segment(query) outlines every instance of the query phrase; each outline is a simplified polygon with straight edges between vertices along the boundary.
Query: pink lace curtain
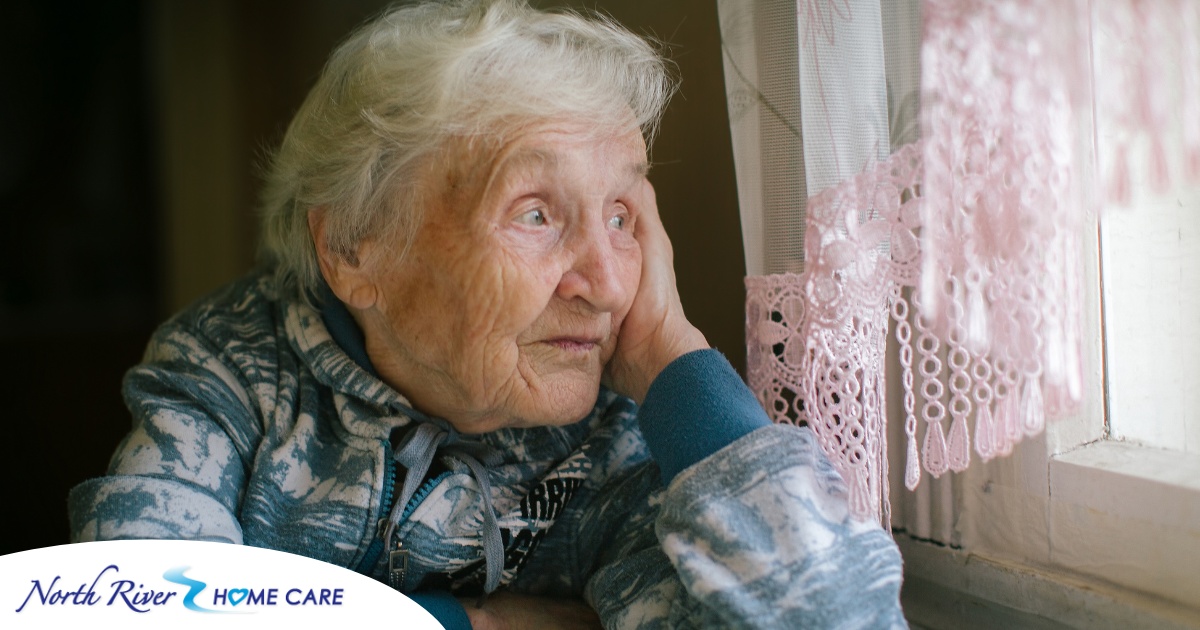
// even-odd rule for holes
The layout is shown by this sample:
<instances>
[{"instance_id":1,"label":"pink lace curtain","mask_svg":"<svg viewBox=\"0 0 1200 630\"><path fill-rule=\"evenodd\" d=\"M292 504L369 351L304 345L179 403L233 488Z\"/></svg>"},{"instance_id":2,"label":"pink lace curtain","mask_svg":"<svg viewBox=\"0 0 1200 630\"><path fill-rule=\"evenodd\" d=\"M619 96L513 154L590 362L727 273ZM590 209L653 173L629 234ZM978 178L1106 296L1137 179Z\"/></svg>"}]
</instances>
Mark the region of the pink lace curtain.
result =
<instances>
[{"instance_id":1,"label":"pink lace curtain","mask_svg":"<svg viewBox=\"0 0 1200 630\"><path fill-rule=\"evenodd\" d=\"M984 460L1010 453L1015 444L1074 407L1083 391L1080 355L1081 238L1094 238L1097 209L1103 200L1126 200L1130 173L1143 168L1159 184L1200 174L1200 3L1183 0L1107 0L1101 3L1028 0L769 0L751 3L720 0L725 69L747 259L747 381L776 421L810 425L850 486L852 508L858 515L888 519L886 351L891 337L899 356L900 412L890 419L905 425L905 486L916 489L924 471L935 477L969 467L973 451ZM1095 132L1095 117L1111 121L1120 132L1100 140Z\"/></svg>"}]
</instances>

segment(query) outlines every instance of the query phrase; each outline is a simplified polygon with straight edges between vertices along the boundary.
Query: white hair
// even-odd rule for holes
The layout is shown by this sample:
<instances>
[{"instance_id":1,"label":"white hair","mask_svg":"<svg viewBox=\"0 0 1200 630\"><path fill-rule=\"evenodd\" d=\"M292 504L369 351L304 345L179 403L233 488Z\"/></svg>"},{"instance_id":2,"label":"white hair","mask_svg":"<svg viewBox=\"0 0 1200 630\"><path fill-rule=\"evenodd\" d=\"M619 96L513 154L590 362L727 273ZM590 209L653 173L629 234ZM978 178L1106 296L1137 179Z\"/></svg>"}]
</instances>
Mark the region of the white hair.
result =
<instances>
[{"instance_id":1,"label":"white hair","mask_svg":"<svg viewBox=\"0 0 1200 630\"><path fill-rule=\"evenodd\" d=\"M263 201L263 256L275 269L280 289L298 291L303 300L319 285L320 271L306 216L310 209L323 208L328 249L350 261L364 237L396 233L406 248L419 225L434 178L426 176L432 157L454 138L499 137L539 121L562 120L584 121L602 130L640 129L648 143L675 85L666 61L651 44L604 16L539 12L520 0L452 0L392 8L357 30L334 51L317 82L294 117L267 171Z\"/></svg>"}]
</instances>

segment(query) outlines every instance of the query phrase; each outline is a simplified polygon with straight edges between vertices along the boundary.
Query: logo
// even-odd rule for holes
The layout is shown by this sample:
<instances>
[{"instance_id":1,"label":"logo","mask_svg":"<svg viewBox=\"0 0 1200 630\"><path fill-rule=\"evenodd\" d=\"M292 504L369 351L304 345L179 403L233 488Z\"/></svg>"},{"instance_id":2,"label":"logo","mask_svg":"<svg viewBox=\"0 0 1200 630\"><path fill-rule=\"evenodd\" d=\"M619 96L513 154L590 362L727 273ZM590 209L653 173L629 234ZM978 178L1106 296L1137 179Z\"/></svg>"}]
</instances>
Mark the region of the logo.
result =
<instances>
[{"instance_id":1,"label":"logo","mask_svg":"<svg viewBox=\"0 0 1200 630\"><path fill-rule=\"evenodd\" d=\"M56 575L47 583L40 579L33 579L31 588L15 612L20 613L30 606L119 606L137 613L147 613L178 600L186 610L202 613L230 613L241 604L244 612L252 608L282 605L293 606L342 606L346 590L340 587L320 588L295 586L290 588L266 587L210 588L206 582L188 577L184 573L191 568L184 566L168 569L160 577L170 584L165 587L147 587L147 583L156 584L153 580L122 578L119 564L110 564L98 572L90 583L84 582L74 589L64 585L68 583L61 575ZM181 598L181 589L167 590L172 584L184 587Z\"/></svg>"},{"instance_id":2,"label":"logo","mask_svg":"<svg viewBox=\"0 0 1200 630\"><path fill-rule=\"evenodd\" d=\"M89 627L137 628L139 622L158 629L166 622L182 622L186 628L220 618L222 627L258 627L291 624L375 622L384 614L418 630L442 628L432 616L411 600L383 584L342 567L286 553L229 544L183 541L115 541L60 546L0 556L0 628L55 627L64 624L84 623Z\"/></svg>"}]
</instances>

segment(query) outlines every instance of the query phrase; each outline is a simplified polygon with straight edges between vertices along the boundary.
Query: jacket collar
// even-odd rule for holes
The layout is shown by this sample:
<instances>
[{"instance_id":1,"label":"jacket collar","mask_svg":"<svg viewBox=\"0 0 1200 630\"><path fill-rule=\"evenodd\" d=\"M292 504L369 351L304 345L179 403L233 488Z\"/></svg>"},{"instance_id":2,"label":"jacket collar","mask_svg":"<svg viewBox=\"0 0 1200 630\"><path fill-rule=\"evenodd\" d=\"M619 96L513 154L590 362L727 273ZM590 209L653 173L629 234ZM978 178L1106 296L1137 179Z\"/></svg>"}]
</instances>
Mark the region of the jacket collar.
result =
<instances>
[{"instance_id":1,"label":"jacket collar","mask_svg":"<svg viewBox=\"0 0 1200 630\"><path fill-rule=\"evenodd\" d=\"M318 381L346 399L337 403L343 425L352 433L366 437L386 437L391 429L424 417L411 409L410 401L379 378L366 352L363 335L347 309L323 282L311 301L319 305L319 310L297 298L286 298L281 300L285 330L289 340L303 362Z\"/></svg>"}]
</instances>

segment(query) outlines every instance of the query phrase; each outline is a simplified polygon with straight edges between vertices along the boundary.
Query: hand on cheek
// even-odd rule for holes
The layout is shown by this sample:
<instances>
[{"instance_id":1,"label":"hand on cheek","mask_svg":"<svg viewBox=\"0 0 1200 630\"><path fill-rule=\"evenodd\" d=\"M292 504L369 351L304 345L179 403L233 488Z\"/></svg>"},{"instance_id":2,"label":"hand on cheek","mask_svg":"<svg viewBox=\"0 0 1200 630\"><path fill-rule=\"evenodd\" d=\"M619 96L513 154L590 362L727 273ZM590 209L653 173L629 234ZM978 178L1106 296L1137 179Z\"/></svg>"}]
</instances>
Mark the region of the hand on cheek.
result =
<instances>
[{"instance_id":1,"label":"hand on cheek","mask_svg":"<svg viewBox=\"0 0 1200 630\"><path fill-rule=\"evenodd\" d=\"M671 244L659 217L653 187L644 180L634 234L642 252L642 265L639 285L630 309L621 326L615 352L607 367L606 382L612 389L641 403L654 379L670 362L688 352L709 347L704 335L687 320L678 295Z\"/></svg>"}]
</instances>

